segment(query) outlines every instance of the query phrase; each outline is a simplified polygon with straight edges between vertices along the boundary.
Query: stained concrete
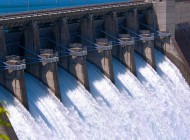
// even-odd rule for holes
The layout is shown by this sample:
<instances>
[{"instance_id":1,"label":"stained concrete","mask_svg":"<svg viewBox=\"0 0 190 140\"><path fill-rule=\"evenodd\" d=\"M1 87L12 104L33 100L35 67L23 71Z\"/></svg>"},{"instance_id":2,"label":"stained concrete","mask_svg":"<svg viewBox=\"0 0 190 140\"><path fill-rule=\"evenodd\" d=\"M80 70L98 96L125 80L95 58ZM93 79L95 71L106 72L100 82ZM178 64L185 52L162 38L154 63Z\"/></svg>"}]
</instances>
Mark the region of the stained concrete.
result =
<instances>
[{"instance_id":1,"label":"stained concrete","mask_svg":"<svg viewBox=\"0 0 190 140\"><path fill-rule=\"evenodd\" d=\"M126 27L134 32L139 33L139 24L138 13L137 9L134 9L134 10L127 12L126 15L125 27ZM132 37L133 36L135 35L129 32L129 35L130 33Z\"/></svg>"},{"instance_id":2,"label":"stained concrete","mask_svg":"<svg viewBox=\"0 0 190 140\"><path fill-rule=\"evenodd\" d=\"M81 43L84 45L88 46L92 46L92 43L88 42L90 41L94 43L95 43L95 29L93 16L94 15L90 14L88 15L84 18L81 19L80 26L80 34L83 38L81 38ZM82 39L85 38L86 40ZM86 41L87 39L89 41Z\"/></svg>"},{"instance_id":3,"label":"stained concrete","mask_svg":"<svg viewBox=\"0 0 190 140\"><path fill-rule=\"evenodd\" d=\"M0 84L2 85L14 95L27 109L29 109L28 104L27 96L26 91L25 81L24 76L24 69L17 70L10 68L9 68L6 70L1 71L0 76ZM24 64L23 63L18 56L15 57L13 56L11 61L10 56L8 61L6 58L7 53L5 41L5 37L3 29L3 27L1 27L0 32L0 43L3 45L0 47L1 49L1 61L3 62L7 62L5 63L10 66L16 67L22 64ZM1 64L1 66L3 66L2 62Z\"/></svg>"},{"instance_id":4,"label":"stained concrete","mask_svg":"<svg viewBox=\"0 0 190 140\"><path fill-rule=\"evenodd\" d=\"M70 45L69 47L70 41L69 30L67 18L62 18L59 22L58 21L54 27L53 33L53 37L54 41L58 44L54 44L55 46L53 47L57 49L56 50L64 52L68 50L65 48L68 48L69 50ZM68 66L69 61L69 57L68 56L64 56L64 54L62 53L63 55L60 56L59 59L58 65L63 68L67 70L68 70L69 64Z\"/></svg>"},{"instance_id":5,"label":"stained concrete","mask_svg":"<svg viewBox=\"0 0 190 140\"><path fill-rule=\"evenodd\" d=\"M150 31L148 30L141 30L140 33L141 37L140 38L141 41L138 47L136 47L136 50L142 57L152 68L156 70L155 54L154 53L154 35L150 34Z\"/></svg>"},{"instance_id":6,"label":"stained concrete","mask_svg":"<svg viewBox=\"0 0 190 140\"><path fill-rule=\"evenodd\" d=\"M117 59L125 66L126 66L128 70L130 70L135 76L136 74L136 67L134 55L134 38L130 37L130 35L128 34L121 34L120 33L119 38L121 41L120 40L120 45L119 45L115 47L113 47L112 51L112 55Z\"/></svg>"},{"instance_id":7,"label":"stained concrete","mask_svg":"<svg viewBox=\"0 0 190 140\"><path fill-rule=\"evenodd\" d=\"M39 31L38 27L37 22L33 22L32 25L30 25L27 27L26 28L24 36L25 40L24 39L25 48L30 51L25 51L25 56L28 57L32 57L38 59L43 59L42 62L37 63L28 65L26 70L31 74L42 81L48 88L50 88L53 93L60 99L61 99L59 83L58 76L57 65L57 61L52 61L57 58L54 52L50 50L51 51L45 51L47 52L40 51L40 46ZM34 53L29 53L32 52Z\"/></svg>"},{"instance_id":8,"label":"stained concrete","mask_svg":"<svg viewBox=\"0 0 190 140\"><path fill-rule=\"evenodd\" d=\"M119 38L118 22L117 18L117 14L114 10L112 13L105 16L104 24L104 28L105 32L116 38ZM110 40L114 41L118 41L108 35L105 36Z\"/></svg>"},{"instance_id":9,"label":"stained concrete","mask_svg":"<svg viewBox=\"0 0 190 140\"><path fill-rule=\"evenodd\" d=\"M97 43L96 43L98 47L98 50L90 51L88 52L87 59L98 67L104 74L106 76L114 83L114 77L112 61L112 50L111 52L112 47L109 43L107 39L105 38L100 38L102 39L97 39Z\"/></svg>"},{"instance_id":10,"label":"stained concrete","mask_svg":"<svg viewBox=\"0 0 190 140\"><path fill-rule=\"evenodd\" d=\"M80 43L73 43L75 44L71 44L70 47L72 52L70 57L69 58L69 71L79 82L83 84L86 89L89 90L88 72L87 70L86 59L87 52L86 51L82 46Z\"/></svg>"}]
</instances>

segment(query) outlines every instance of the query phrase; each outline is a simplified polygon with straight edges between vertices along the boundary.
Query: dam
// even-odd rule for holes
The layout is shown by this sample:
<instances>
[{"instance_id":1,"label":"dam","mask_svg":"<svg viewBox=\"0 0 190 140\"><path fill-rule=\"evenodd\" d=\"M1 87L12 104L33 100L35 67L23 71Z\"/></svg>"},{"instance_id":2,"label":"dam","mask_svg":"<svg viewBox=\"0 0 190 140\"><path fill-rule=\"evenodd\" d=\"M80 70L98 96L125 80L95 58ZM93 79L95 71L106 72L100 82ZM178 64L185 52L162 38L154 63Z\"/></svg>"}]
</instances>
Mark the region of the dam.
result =
<instances>
[{"instance_id":1,"label":"dam","mask_svg":"<svg viewBox=\"0 0 190 140\"><path fill-rule=\"evenodd\" d=\"M119 1L109 0L98 1L88 0L69 1L53 0L30 1L20 0L16 3L12 4L8 1L3 0L0 4L0 93L1 107L6 109L9 113L3 114L2 120L11 124L11 127L0 125L0 134L5 134L12 140L58 140L67 139L71 140L80 139L88 140L105 139L162 139L166 140L171 139L181 139L188 140L190 136L190 109L190 72L189 45L190 13L188 0L184 1L174 0L141 0L129 1L123 0Z\"/></svg>"}]
</instances>

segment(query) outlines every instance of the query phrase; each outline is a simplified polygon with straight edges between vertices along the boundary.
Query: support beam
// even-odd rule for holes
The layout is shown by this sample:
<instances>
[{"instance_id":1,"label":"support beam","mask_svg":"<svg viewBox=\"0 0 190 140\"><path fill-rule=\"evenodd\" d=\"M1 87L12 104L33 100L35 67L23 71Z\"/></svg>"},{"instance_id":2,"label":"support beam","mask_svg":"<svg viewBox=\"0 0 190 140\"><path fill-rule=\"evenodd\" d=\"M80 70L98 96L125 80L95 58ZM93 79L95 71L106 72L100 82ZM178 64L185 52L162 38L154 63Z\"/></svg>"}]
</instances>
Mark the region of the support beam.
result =
<instances>
[{"instance_id":1,"label":"support beam","mask_svg":"<svg viewBox=\"0 0 190 140\"><path fill-rule=\"evenodd\" d=\"M5 57L7 53L5 40L5 36L3 26L0 26L0 46L1 44L0 49L0 60L5 60Z\"/></svg>"},{"instance_id":2,"label":"support beam","mask_svg":"<svg viewBox=\"0 0 190 140\"><path fill-rule=\"evenodd\" d=\"M83 84L86 89L89 90L88 72L87 70L86 59L87 51L85 51L85 50L82 46L82 45L78 43L71 44L70 48L71 50L71 56L69 58L69 72L82 84Z\"/></svg>"},{"instance_id":3,"label":"support beam","mask_svg":"<svg viewBox=\"0 0 190 140\"><path fill-rule=\"evenodd\" d=\"M115 57L125 66L135 75L136 75L136 68L134 56L134 47L135 41L134 43L134 38L130 37L130 35L128 34L119 34L120 38L118 38L122 41L120 41L120 45L117 46L112 49L112 53L114 57Z\"/></svg>"},{"instance_id":4,"label":"support beam","mask_svg":"<svg viewBox=\"0 0 190 140\"><path fill-rule=\"evenodd\" d=\"M127 12L126 16L126 20L125 27L126 27L136 33L140 32L139 31L139 24L138 17L138 13L137 9L135 9L132 11ZM132 36L134 36L134 34L132 34L129 32L131 35Z\"/></svg>"},{"instance_id":5,"label":"support beam","mask_svg":"<svg viewBox=\"0 0 190 140\"><path fill-rule=\"evenodd\" d=\"M112 36L116 38L119 38L119 34L118 23L117 18L117 14L115 11L110 14L105 16L104 26L105 32L106 32ZM107 36L108 39L114 41L116 41L114 39L109 36Z\"/></svg>"},{"instance_id":6,"label":"support beam","mask_svg":"<svg viewBox=\"0 0 190 140\"><path fill-rule=\"evenodd\" d=\"M96 43L98 50L90 51L88 52L87 59L97 66L104 74L106 76L114 83L114 77L112 61L112 51L111 53L112 46L113 45L109 44L108 40L104 38L99 38L101 39L97 39Z\"/></svg>"},{"instance_id":7,"label":"support beam","mask_svg":"<svg viewBox=\"0 0 190 140\"><path fill-rule=\"evenodd\" d=\"M28 72L34 76L42 81L59 99L61 99L60 90L59 84L57 67L58 57L56 53L49 49L40 50L40 46L39 31L38 26L36 22L35 22L31 25L29 25L25 31L25 49L29 51L25 51L25 56L27 57L31 57L39 59L42 61L34 64L27 65L27 72Z\"/></svg>"},{"instance_id":8,"label":"support beam","mask_svg":"<svg viewBox=\"0 0 190 140\"><path fill-rule=\"evenodd\" d=\"M136 50L143 58L151 67L152 65L152 68L156 70L155 56L154 53L154 34L151 34L149 30L141 30L140 33L141 38L140 36L141 44L140 42L139 46L136 47Z\"/></svg>"},{"instance_id":9,"label":"support beam","mask_svg":"<svg viewBox=\"0 0 190 140\"><path fill-rule=\"evenodd\" d=\"M82 39L81 37L81 42L83 45L90 46L92 45L90 42L86 41L87 40L91 41L91 42L95 43L95 30L93 16L92 14L91 14L87 16L81 20L80 27L81 36L83 37ZM84 39L83 39L84 37L86 40L84 40Z\"/></svg>"},{"instance_id":10,"label":"support beam","mask_svg":"<svg viewBox=\"0 0 190 140\"><path fill-rule=\"evenodd\" d=\"M58 44L53 44L55 45L54 47L58 50L64 52L68 51L67 50L66 48L69 48L70 40L69 32L69 28L67 20L67 18L62 18L55 26L53 32L53 40ZM60 66L66 70L68 70L69 57L65 56L66 57L61 56L59 61L58 64ZM61 45L62 47L59 46Z\"/></svg>"},{"instance_id":11,"label":"support beam","mask_svg":"<svg viewBox=\"0 0 190 140\"><path fill-rule=\"evenodd\" d=\"M146 20L148 24L148 26L156 30L157 30L156 17L156 15L154 11L152 10L154 9L148 9L150 10L146 10L144 11Z\"/></svg>"}]
</instances>

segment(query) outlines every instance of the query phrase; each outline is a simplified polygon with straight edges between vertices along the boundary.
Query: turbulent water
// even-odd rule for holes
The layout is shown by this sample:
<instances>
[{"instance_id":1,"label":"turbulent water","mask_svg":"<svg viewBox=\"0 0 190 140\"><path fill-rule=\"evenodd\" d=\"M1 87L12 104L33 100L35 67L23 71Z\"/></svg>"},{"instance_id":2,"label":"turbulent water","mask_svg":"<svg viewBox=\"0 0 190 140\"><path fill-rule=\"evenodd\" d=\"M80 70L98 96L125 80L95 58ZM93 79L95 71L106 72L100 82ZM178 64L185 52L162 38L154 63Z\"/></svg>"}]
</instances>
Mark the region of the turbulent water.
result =
<instances>
[{"instance_id":1,"label":"turbulent water","mask_svg":"<svg viewBox=\"0 0 190 140\"><path fill-rule=\"evenodd\" d=\"M26 74L26 79L27 93L29 101L29 105L30 111L32 115L38 123L42 129L43 128L46 132L46 134L47 138L52 140L54 139L58 140L59 139L73 139L80 138L83 133L81 133L81 128L79 131L78 126L82 125L82 123L80 123L80 119L78 115L74 112L70 113L62 104L53 94L50 90L49 90L40 82L29 74Z\"/></svg>"},{"instance_id":2,"label":"turbulent water","mask_svg":"<svg viewBox=\"0 0 190 140\"><path fill-rule=\"evenodd\" d=\"M71 140L76 139L95 139L103 140L108 139L112 140L119 139L135 139L152 140L156 139L169 140L167 139L177 140L181 139L188 140L190 136L190 103L189 99L190 95L190 88L177 68L163 55L159 52L155 50L157 72L148 65L139 55L135 54L137 77L135 76L120 63L115 59L113 59L114 77L114 84L95 66L87 61L90 92L89 92L72 76L64 70L58 67L58 70L61 94L63 104L54 96L52 92L39 81L29 74L26 74L26 80L27 92L31 117L27 110L4 89L0 86L0 100L7 101L6 109L11 113L10 120L14 128L19 139L24 140L30 139L35 140L39 139L44 140L49 139L54 140L67 139Z\"/></svg>"},{"instance_id":3,"label":"turbulent water","mask_svg":"<svg viewBox=\"0 0 190 140\"><path fill-rule=\"evenodd\" d=\"M0 100L6 102L6 106L5 104L3 104L5 108L6 108L10 115L9 116L10 121L13 126L14 129L16 133L19 140L25 140L29 139L30 140L45 139L44 134L44 133L43 129L40 129L40 128L36 122L34 120L27 110L21 105L21 103L14 98L10 93L0 86Z\"/></svg>"},{"instance_id":4,"label":"turbulent water","mask_svg":"<svg viewBox=\"0 0 190 140\"><path fill-rule=\"evenodd\" d=\"M172 86L175 86L175 88L180 88L176 85L168 86L167 81L163 80L157 73L157 72L152 69L142 58L137 55L135 55L137 71L137 76L144 86L149 92L150 93L150 97L152 101L150 105L151 107L155 105L156 105L156 109L155 113L158 112L156 115L160 118L162 123L162 127L164 128L166 136L168 134L169 134L169 138L172 139L188 139L189 137L189 124L186 122L189 122L189 117L184 114L186 114L184 110L184 102L182 105L177 99L175 95L174 97L174 91L172 90ZM183 80L183 78L177 77ZM158 53L157 56L159 56ZM166 62L166 63L170 64L167 62ZM173 68L175 68L174 65Z\"/></svg>"},{"instance_id":5,"label":"turbulent water","mask_svg":"<svg viewBox=\"0 0 190 140\"><path fill-rule=\"evenodd\" d=\"M157 106L155 103L155 106L150 98L150 97L148 92L136 77L128 70L127 70L125 66L120 63L115 59L113 59L113 63L115 80L115 84L122 94L127 94L128 96L128 100L127 98L126 102L129 102L137 116L136 117L143 123L144 129L149 129L149 132L152 132L148 134L142 129L142 132L146 134L149 138L150 139L165 139L168 137L164 130L164 129L160 123L160 118L158 118L156 114L158 113L159 115L159 111L156 110ZM151 135L152 137L152 138L150 137Z\"/></svg>"},{"instance_id":6,"label":"turbulent water","mask_svg":"<svg viewBox=\"0 0 190 140\"><path fill-rule=\"evenodd\" d=\"M96 98L102 103L99 105L87 90L73 77L65 71L60 68L59 69L59 73L60 85L63 103L69 108L73 108L78 111L86 126L81 129L85 129L86 133L86 139L108 139L106 138L113 139L117 139L121 137L119 133L120 125L116 120L111 112L104 102L101 102L101 97L100 99Z\"/></svg>"},{"instance_id":7,"label":"turbulent water","mask_svg":"<svg viewBox=\"0 0 190 140\"><path fill-rule=\"evenodd\" d=\"M127 94L121 94L119 91L111 81L102 74L96 67L89 63L88 64L88 71L90 84L90 88L91 92L95 98L100 97L104 98L103 99L106 103L117 119L118 122L122 124L121 128L121 133L125 139L140 139L138 138L147 139L153 139L154 137L150 129L145 127L142 121L139 117L141 117L137 114L136 110L134 110L130 103L130 100Z\"/></svg>"}]
</instances>

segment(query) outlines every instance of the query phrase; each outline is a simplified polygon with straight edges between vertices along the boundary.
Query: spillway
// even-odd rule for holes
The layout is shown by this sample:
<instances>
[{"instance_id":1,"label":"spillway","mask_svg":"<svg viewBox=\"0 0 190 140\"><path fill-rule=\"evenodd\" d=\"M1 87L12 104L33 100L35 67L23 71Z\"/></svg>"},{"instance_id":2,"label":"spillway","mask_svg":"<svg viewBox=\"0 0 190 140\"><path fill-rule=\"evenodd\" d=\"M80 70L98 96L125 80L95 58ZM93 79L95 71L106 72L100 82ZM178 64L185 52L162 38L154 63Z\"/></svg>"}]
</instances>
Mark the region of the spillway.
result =
<instances>
[{"instance_id":1,"label":"spillway","mask_svg":"<svg viewBox=\"0 0 190 140\"><path fill-rule=\"evenodd\" d=\"M173 95L175 98L179 103L182 109L182 110L186 117L186 123L188 126L189 129L190 123L190 117L188 117L190 113L190 100L189 102L190 94L190 88L186 82L182 75L176 66L166 57L158 51L154 51L156 52L155 54L157 62L157 72L159 75L164 81L170 89L171 90Z\"/></svg>"},{"instance_id":2,"label":"spillway","mask_svg":"<svg viewBox=\"0 0 190 140\"><path fill-rule=\"evenodd\" d=\"M8 104L4 105L4 106L10 114L9 119L16 133L19 140L36 139L45 139L43 128L42 130L34 120L30 114L21 104L21 103L14 98L10 93L0 86L0 99L1 101L5 101Z\"/></svg>"},{"instance_id":3,"label":"spillway","mask_svg":"<svg viewBox=\"0 0 190 140\"><path fill-rule=\"evenodd\" d=\"M76 139L76 133L79 138L83 133L77 131L80 131L77 126L83 125L81 124L77 124L80 123L80 119L76 113L71 114L53 94L52 92L39 81L30 75L26 73L26 80L27 92L29 101L29 105L30 111L32 115L39 124L41 124L41 127L45 129L47 138L50 139Z\"/></svg>"},{"instance_id":4,"label":"spillway","mask_svg":"<svg viewBox=\"0 0 190 140\"><path fill-rule=\"evenodd\" d=\"M167 82L168 81L163 80L157 73L157 72L152 69L141 57L136 54L135 57L136 60L137 74L138 79L141 81L145 88L149 91L152 102L153 103L149 106L156 105L156 109L155 114L158 110L160 112L156 114L158 118L163 118L161 119L162 124L165 128L166 134L169 134L169 138L176 139L188 139L189 135L189 124L187 123L189 120L184 111L183 112L184 105L179 103L179 102L173 94L173 92ZM170 72L169 70L168 73Z\"/></svg>"},{"instance_id":5,"label":"spillway","mask_svg":"<svg viewBox=\"0 0 190 140\"><path fill-rule=\"evenodd\" d=\"M151 107L150 108L150 104L153 104L148 92L136 77L128 70L127 70L125 66L115 59L113 59L114 74L115 80L115 84L116 86L122 94L126 94L128 97L129 98L125 101L128 102L129 102L133 109L138 115L145 128L149 128L153 134L155 139L165 139L169 138L168 134L166 132L165 134L165 130L162 126L160 122L161 120L161 118L157 117L156 113L154 112L161 113L156 110L157 106L156 105Z\"/></svg>"},{"instance_id":6,"label":"spillway","mask_svg":"<svg viewBox=\"0 0 190 140\"><path fill-rule=\"evenodd\" d=\"M83 129L86 131L86 138L89 139L105 139L109 138L113 139L118 138L122 138L122 135L119 134L121 124L116 121L113 115L109 109L105 104L102 100L102 102L100 106L96 101L91 95L77 80L64 70L60 68L58 69L59 73L60 85L62 97L63 102L67 108L75 108L79 113L81 117L86 125ZM100 101L101 103L101 99L97 99Z\"/></svg>"},{"instance_id":7,"label":"spillway","mask_svg":"<svg viewBox=\"0 0 190 140\"><path fill-rule=\"evenodd\" d=\"M92 94L95 98L100 97L104 98L103 99L106 103L117 119L117 121L123 124L122 128L125 130L125 138L130 139L136 139L140 138L147 139L154 139L154 135L152 131L147 127L143 126L147 124L143 124L142 120L137 112L133 108L128 101L128 95L126 94L121 94L114 84L102 74L100 70L90 63L88 63L88 70L90 85L90 90Z\"/></svg>"}]
</instances>

